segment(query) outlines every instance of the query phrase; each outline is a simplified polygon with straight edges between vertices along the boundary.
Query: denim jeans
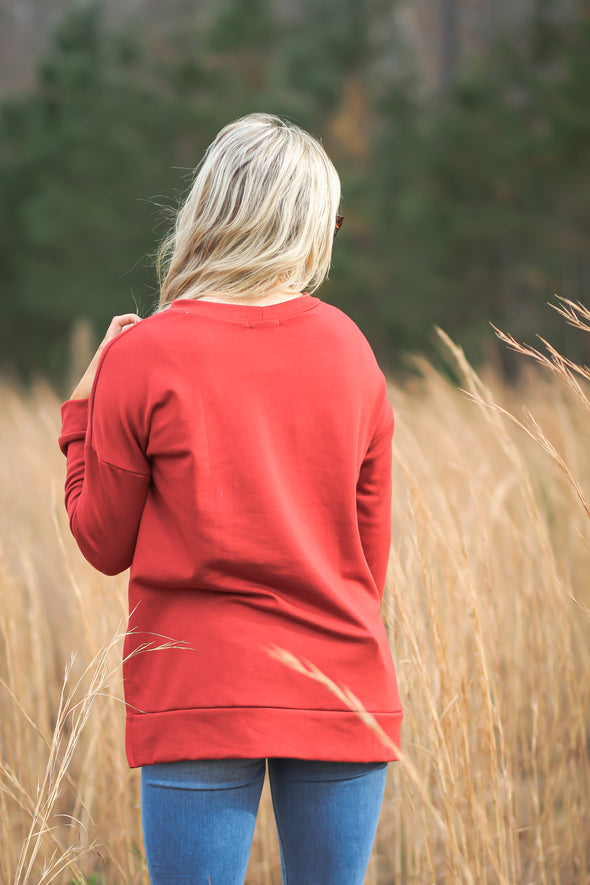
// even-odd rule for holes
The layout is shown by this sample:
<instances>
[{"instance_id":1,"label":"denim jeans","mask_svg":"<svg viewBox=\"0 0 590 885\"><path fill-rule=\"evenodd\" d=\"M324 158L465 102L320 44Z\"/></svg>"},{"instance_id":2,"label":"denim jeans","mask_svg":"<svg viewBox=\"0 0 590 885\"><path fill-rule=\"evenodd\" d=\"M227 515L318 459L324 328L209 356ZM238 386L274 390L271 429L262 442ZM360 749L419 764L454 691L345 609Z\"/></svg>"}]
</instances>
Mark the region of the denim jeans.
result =
<instances>
[{"instance_id":1,"label":"denim jeans","mask_svg":"<svg viewBox=\"0 0 590 885\"><path fill-rule=\"evenodd\" d=\"M266 769L266 759L238 759L157 764L143 767L141 783L142 822L147 860L152 885L243 885L254 831L255 821ZM345 763L272 758L268 760L269 778L280 847L283 882L287 885L362 885L375 836L384 791L387 763Z\"/></svg>"}]
</instances>

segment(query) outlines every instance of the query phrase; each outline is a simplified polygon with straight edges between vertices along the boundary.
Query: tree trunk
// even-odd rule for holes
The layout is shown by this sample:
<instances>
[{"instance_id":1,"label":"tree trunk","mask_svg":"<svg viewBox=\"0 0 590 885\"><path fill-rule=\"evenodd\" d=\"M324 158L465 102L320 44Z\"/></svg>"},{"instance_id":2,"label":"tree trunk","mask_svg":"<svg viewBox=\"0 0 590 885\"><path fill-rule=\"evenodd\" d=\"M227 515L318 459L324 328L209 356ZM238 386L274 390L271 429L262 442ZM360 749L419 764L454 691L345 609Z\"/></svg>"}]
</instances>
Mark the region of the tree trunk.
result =
<instances>
[{"instance_id":1,"label":"tree trunk","mask_svg":"<svg viewBox=\"0 0 590 885\"><path fill-rule=\"evenodd\" d=\"M440 35L439 75L438 80L439 89L445 93L451 87L456 69L459 61L460 49L460 24L459 17L460 13L459 0L438 0Z\"/></svg>"}]
</instances>

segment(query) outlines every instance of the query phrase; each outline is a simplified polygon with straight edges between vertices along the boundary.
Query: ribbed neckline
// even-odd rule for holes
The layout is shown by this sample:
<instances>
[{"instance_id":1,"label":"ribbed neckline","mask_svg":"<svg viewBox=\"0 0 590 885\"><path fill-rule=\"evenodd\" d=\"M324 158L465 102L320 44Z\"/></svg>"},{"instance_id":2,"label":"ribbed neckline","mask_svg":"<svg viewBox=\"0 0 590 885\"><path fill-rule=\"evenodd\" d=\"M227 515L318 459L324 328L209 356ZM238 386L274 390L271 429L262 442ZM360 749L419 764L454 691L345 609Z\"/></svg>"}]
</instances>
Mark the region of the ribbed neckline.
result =
<instances>
[{"instance_id":1,"label":"ribbed neckline","mask_svg":"<svg viewBox=\"0 0 590 885\"><path fill-rule=\"evenodd\" d=\"M198 299L177 299L170 304L169 310L182 310L198 315L238 321L249 320L281 319L299 314L314 308L320 303L318 299L305 293L296 298L274 304L260 305L227 302L205 301Z\"/></svg>"}]
</instances>

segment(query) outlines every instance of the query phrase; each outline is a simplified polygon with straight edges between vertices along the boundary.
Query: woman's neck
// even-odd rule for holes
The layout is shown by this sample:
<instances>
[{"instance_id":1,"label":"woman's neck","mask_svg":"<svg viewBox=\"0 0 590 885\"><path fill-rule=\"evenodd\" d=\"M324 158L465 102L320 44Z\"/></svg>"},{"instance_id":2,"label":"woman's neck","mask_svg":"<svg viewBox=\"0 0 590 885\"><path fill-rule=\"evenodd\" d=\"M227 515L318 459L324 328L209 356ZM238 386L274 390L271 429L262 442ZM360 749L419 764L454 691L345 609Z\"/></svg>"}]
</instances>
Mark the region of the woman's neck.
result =
<instances>
[{"instance_id":1,"label":"woman's neck","mask_svg":"<svg viewBox=\"0 0 590 885\"><path fill-rule=\"evenodd\" d=\"M252 305L267 305L276 304L294 299L300 297L302 293L294 291L291 289L275 289L254 298L250 297L231 298L227 296L211 293L201 296L196 300Z\"/></svg>"}]
</instances>

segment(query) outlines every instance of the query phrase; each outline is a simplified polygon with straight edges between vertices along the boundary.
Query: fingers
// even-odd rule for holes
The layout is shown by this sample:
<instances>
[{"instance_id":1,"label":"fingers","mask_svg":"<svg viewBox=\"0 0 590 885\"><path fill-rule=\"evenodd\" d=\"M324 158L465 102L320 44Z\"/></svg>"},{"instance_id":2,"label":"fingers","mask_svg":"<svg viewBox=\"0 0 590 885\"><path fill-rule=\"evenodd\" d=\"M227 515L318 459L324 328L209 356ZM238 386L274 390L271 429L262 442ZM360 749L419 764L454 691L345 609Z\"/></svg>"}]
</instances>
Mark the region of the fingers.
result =
<instances>
[{"instance_id":1,"label":"fingers","mask_svg":"<svg viewBox=\"0 0 590 885\"><path fill-rule=\"evenodd\" d=\"M117 324L120 330L126 329L135 324L141 321L141 318L136 314L131 313L114 317L112 322Z\"/></svg>"},{"instance_id":2,"label":"fingers","mask_svg":"<svg viewBox=\"0 0 590 885\"><path fill-rule=\"evenodd\" d=\"M105 335L104 344L122 332L141 321L141 317L133 313L127 313L129 314L120 315L113 317Z\"/></svg>"}]
</instances>

